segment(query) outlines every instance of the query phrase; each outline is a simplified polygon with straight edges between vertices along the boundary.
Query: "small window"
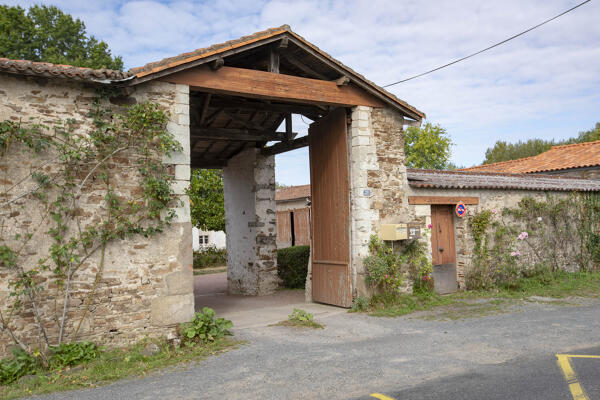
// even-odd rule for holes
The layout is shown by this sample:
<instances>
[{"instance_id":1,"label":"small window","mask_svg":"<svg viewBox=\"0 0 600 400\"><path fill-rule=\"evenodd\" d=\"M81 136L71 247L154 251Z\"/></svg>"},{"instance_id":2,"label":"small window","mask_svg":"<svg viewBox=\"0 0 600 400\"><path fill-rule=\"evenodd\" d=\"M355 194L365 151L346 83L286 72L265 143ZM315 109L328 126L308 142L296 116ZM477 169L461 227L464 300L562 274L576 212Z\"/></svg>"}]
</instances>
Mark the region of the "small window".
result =
<instances>
[{"instance_id":1,"label":"small window","mask_svg":"<svg viewBox=\"0 0 600 400\"><path fill-rule=\"evenodd\" d=\"M208 243L208 235L200 235L199 238L199 244L202 245L207 245Z\"/></svg>"}]
</instances>

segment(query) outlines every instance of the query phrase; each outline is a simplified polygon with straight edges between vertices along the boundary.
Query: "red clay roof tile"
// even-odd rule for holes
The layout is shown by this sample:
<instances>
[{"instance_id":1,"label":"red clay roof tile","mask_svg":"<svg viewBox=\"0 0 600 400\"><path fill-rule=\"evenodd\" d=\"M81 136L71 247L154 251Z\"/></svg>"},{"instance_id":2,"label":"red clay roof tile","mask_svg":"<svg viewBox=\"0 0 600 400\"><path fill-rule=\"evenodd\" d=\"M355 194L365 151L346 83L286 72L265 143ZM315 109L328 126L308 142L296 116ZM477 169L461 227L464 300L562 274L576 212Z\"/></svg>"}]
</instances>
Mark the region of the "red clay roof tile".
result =
<instances>
[{"instance_id":1,"label":"red clay roof tile","mask_svg":"<svg viewBox=\"0 0 600 400\"><path fill-rule=\"evenodd\" d=\"M596 141L567 145L553 146L550 150L535 156L502 162L488 164L462 169L459 171L486 172L525 173L545 172L587 167L600 166L600 140Z\"/></svg>"},{"instance_id":2,"label":"red clay roof tile","mask_svg":"<svg viewBox=\"0 0 600 400\"><path fill-rule=\"evenodd\" d=\"M299 199L310 197L310 185L300 185L298 186L292 186L285 188L279 189L276 191L275 200L278 201L283 201Z\"/></svg>"},{"instance_id":3,"label":"red clay roof tile","mask_svg":"<svg viewBox=\"0 0 600 400\"><path fill-rule=\"evenodd\" d=\"M97 69L78 67L67 65L63 65L41 62L36 62L25 60L13 60L5 58L0 58L0 72L4 72L25 75L29 75L49 77L60 77L74 80L85 81L92 81L99 82L119 80L129 77L129 73L125 72L107 69Z\"/></svg>"}]
</instances>

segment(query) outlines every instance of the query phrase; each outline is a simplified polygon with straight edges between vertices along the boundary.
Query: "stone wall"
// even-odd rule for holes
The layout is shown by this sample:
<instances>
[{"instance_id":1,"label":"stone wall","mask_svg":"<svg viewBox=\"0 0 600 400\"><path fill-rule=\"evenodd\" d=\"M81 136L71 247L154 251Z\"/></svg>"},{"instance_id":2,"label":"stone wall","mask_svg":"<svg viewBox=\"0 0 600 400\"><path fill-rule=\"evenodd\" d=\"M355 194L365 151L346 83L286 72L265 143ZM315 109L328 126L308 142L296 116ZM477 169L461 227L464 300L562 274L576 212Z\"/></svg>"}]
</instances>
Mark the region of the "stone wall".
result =
<instances>
[{"instance_id":1,"label":"stone wall","mask_svg":"<svg viewBox=\"0 0 600 400\"><path fill-rule=\"evenodd\" d=\"M460 190L452 189L440 189L408 188L408 196L441 196L464 197L479 197L479 205L466 205L467 213L462 219L454 215L454 225L457 278L460 288L465 289L465 273L472 266L473 260L475 243L468 225L469 218L484 210L495 210L499 213L505 208L515 208L520 201L526 196L534 198L539 201L545 200L548 194L565 198L569 193L561 192L551 192L516 190L486 190L464 189ZM431 205L410 205L410 211L424 228L431 223ZM524 244L520 250L524 257L528 257L529 250ZM509 218L506 223L511 223Z\"/></svg>"},{"instance_id":2,"label":"stone wall","mask_svg":"<svg viewBox=\"0 0 600 400\"><path fill-rule=\"evenodd\" d=\"M276 258L277 254L276 241L277 230L276 221L274 156L262 156L259 149L252 148L244 151L229 160L227 166L223 168L227 241L227 259L228 291L233 294L256 295L266 295L274 292L278 286Z\"/></svg>"},{"instance_id":3,"label":"stone wall","mask_svg":"<svg viewBox=\"0 0 600 400\"><path fill-rule=\"evenodd\" d=\"M567 176L578 178L589 179L600 179L600 167L596 166L597 167L576 168L565 170L546 172L544 174Z\"/></svg>"},{"instance_id":4,"label":"stone wall","mask_svg":"<svg viewBox=\"0 0 600 400\"><path fill-rule=\"evenodd\" d=\"M184 194L190 178L189 119L188 86L153 82L138 86L129 97L113 99L113 103L131 103L149 100L160 104L170 112L171 118L168 128L182 144L184 151L163 161L171 166L175 177L174 190L181 196L183 206L176 208L177 216L173 224L162 233L151 238L136 237L112 243L106 248L104 269L94 297L77 339L117 345L127 344L144 336L160 336L173 331L176 324L191 319L194 310L191 231L189 201ZM87 115L96 96L95 87L63 80L0 75L0 120L22 121L23 124L40 123L51 126L67 119L74 119L75 133L84 134L93 127ZM8 232L26 229L35 235L25 249L29 263L34 264L47 253L50 242L33 201L24 198L0 209L0 217L4 231L2 237L10 241ZM94 254L74 276L66 332L72 332L83 312L85 302L92 289L100 261L100 254ZM12 196L25 192L31 183L18 181L39 163L50 160L32 160L14 147L0 159L0 167L2 191L8 186L17 184ZM52 282L41 276L42 283L52 289L44 291L49 295L41 308L44 324L53 343L57 339L57 310L62 307L63 298ZM129 195L139 191L135 171L129 166L126 156L113 161L110 178L119 194ZM83 225L101 211L102 195L97 185L92 184L82 192L77 221ZM39 334L30 311L12 316L11 327L29 343L35 345ZM9 290L7 285L12 276L10 271L0 267L0 306L5 316ZM10 340L5 333L0 332L0 355L6 354Z\"/></svg>"},{"instance_id":5,"label":"stone wall","mask_svg":"<svg viewBox=\"0 0 600 400\"><path fill-rule=\"evenodd\" d=\"M381 224L413 222L414 218L408 211L407 194L407 185L404 148L403 117L398 112L385 108L374 108L359 106L352 109L351 120L348 132L351 198L351 271L354 291L353 295L368 294L369 290L364 283L365 273L362 261L369 254L368 246L371 235L378 234Z\"/></svg>"}]
</instances>

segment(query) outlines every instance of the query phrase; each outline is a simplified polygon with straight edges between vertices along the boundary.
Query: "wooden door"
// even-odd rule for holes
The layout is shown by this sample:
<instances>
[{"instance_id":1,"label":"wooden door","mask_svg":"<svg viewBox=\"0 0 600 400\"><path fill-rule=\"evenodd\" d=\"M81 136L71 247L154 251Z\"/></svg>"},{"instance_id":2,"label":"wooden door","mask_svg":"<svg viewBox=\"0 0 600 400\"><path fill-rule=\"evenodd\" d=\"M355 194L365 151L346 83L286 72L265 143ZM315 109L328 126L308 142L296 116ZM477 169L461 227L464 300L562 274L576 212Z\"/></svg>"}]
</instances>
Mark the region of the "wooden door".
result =
<instances>
[{"instance_id":1,"label":"wooden door","mask_svg":"<svg viewBox=\"0 0 600 400\"><path fill-rule=\"evenodd\" d=\"M290 215L289 211L276 211L277 219L277 247L286 247L291 245L291 222Z\"/></svg>"},{"instance_id":2,"label":"wooden door","mask_svg":"<svg viewBox=\"0 0 600 400\"><path fill-rule=\"evenodd\" d=\"M432 250L432 260L434 267L433 275L435 290L439 293L449 293L457 291L456 258L455 253L454 222L453 207L445 205L431 205L432 234L431 238Z\"/></svg>"},{"instance_id":3,"label":"wooden door","mask_svg":"<svg viewBox=\"0 0 600 400\"><path fill-rule=\"evenodd\" d=\"M349 194L349 173L346 130L346 113L344 109L336 109L327 116L312 124L309 129L309 146L311 182L312 252L312 295L314 301L346 307L351 307L350 272Z\"/></svg>"},{"instance_id":4,"label":"wooden door","mask_svg":"<svg viewBox=\"0 0 600 400\"><path fill-rule=\"evenodd\" d=\"M309 233L310 225L310 211L308 207L307 208L295 209L293 217L294 219L295 239L296 245L310 245L310 237Z\"/></svg>"}]
</instances>

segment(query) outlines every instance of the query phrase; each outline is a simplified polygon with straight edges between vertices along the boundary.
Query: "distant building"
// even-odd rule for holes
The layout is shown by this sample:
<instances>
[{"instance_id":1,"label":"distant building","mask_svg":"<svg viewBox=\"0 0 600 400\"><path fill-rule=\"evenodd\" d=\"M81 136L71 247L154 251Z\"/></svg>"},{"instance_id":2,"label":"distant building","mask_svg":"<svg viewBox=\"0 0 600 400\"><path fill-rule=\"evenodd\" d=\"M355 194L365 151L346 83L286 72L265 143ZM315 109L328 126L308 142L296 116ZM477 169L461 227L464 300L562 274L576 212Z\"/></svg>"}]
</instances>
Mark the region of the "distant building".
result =
<instances>
[{"instance_id":1,"label":"distant building","mask_svg":"<svg viewBox=\"0 0 600 400\"><path fill-rule=\"evenodd\" d=\"M282 248L299 245L310 245L310 185L302 185L300 186L293 186L277 190L275 198L276 202L277 218L277 247Z\"/></svg>"},{"instance_id":2,"label":"distant building","mask_svg":"<svg viewBox=\"0 0 600 400\"><path fill-rule=\"evenodd\" d=\"M475 172L505 173L550 174L569 176L580 178L593 179L600 179L600 140L596 141L567 145L553 146L550 150L535 156L461 169L460 171Z\"/></svg>"},{"instance_id":3,"label":"distant building","mask_svg":"<svg viewBox=\"0 0 600 400\"><path fill-rule=\"evenodd\" d=\"M196 251L208 247L215 247L219 249L226 249L226 235L224 231L205 231L201 230L196 227L192 227L193 250Z\"/></svg>"}]
</instances>

